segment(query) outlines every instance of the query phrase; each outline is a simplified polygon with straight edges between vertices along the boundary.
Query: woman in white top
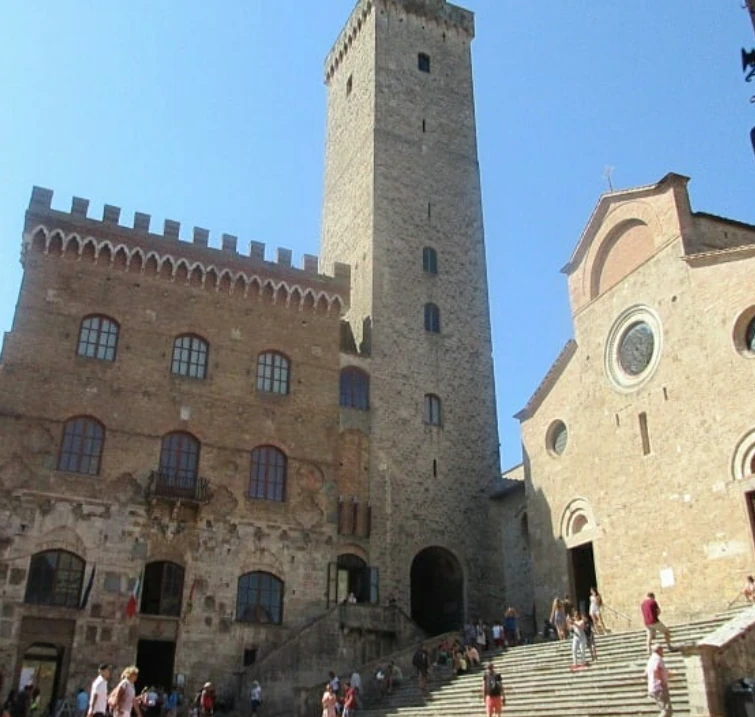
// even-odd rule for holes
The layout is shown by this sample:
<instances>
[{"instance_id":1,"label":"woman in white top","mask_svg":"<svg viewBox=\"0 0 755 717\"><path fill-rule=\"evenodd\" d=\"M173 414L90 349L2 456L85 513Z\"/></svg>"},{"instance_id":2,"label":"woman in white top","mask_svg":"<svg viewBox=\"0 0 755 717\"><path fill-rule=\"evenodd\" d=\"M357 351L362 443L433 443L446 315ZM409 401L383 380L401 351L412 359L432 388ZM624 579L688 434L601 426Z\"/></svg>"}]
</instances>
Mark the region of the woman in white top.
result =
<instances>
[{"instance_id":1,"label":"woman in white top","mask_svg":"<svg viewBox=\"0 0 755 717\"><path fill-rule=\"evenodd\" d=\"M135 666L130 666L123 670L121 677L121 681L115 689L111 702L113 717L130 717L132 709L136 711L138 717L142 717L135 691L134 684L138 677L138 668Z\"/></svg>"},{"instance_id":2,"label":"woman in white top","mask_svg":"<svg viewBox=\"0 0 755 717\"><path fill-rule=\"evenodd\" d=\"M592 620L597 634L603 634L606 632L605 627L601 613L602 599L597 589L593 587L590 590L590 597L589 614Z\"/></svg>"}]
</instances>

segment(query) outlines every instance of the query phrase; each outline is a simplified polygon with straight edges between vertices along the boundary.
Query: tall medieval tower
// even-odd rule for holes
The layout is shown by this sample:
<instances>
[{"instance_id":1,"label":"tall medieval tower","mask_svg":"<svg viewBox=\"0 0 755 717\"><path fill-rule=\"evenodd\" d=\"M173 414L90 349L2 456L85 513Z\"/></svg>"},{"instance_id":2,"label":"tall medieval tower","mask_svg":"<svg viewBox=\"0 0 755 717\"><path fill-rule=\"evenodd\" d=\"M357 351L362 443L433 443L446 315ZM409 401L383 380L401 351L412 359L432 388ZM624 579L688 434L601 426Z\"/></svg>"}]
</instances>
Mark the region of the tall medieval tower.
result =
<instances>
[{"instance_id":1,"label":"tall medieval tower","mask_svg":"<svg viewBox=\"0 0 755 717\"><path fill-rule=\"evenodd\" d=\"M369 563L379 569L382 600L392 594L428 630L439 630L489 609L502 594L500 539L488 516L488 494L499 465L490 325L471 63L474 14L442 0L360 0L325 62L328 101L322 253L326 268L343 261L352 266L352 295L348 318L358 355L344 355L342 363L359 365L370 373L369 450L370 499L372 511Z\"/></svg>"}]
</instances>

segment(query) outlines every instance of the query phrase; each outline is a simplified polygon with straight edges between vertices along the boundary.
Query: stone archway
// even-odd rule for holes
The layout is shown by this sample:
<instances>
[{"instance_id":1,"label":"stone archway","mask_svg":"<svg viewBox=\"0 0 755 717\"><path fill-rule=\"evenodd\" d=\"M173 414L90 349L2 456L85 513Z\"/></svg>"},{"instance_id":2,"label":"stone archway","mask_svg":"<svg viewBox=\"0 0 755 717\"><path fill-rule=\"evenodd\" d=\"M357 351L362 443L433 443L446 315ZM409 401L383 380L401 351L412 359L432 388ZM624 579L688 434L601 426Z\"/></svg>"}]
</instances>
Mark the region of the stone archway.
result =
<instances>
[{"instance_id":1,"label":"stone archway","mask_svg":"<svg viewBox=\"0 0 755 717\"><path fill-rule=\"evenodd\" d=\"M423 630L432 635L460 628L463 622L464 602L464 578L462 568L456 556L444 548L433 546L420 551L415 557L411 566L411 617Z\"/></svg>"}]
</instances>

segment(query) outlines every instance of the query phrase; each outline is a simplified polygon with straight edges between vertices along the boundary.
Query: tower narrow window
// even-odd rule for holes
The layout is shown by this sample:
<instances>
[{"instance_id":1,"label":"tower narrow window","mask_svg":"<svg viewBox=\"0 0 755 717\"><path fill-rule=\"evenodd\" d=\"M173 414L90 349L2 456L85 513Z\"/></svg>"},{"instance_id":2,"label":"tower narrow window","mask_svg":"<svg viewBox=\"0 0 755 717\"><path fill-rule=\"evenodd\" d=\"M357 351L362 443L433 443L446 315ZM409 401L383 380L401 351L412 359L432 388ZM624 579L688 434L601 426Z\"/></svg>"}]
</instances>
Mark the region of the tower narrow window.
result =
<instances>
[{"instance_id":1,"label":"tower narrow window","mask_svg":"<svg viewBox=\"0 0 755 717\"><path fill-rule=\"evenodd\" d=\"M418 53L418 68L421 72L430 73L431 69L431 65L430 56L425 53Z\"/></svg>"},{"instance_id":2,"label":"tower narrow window","mask_svg":"<svg viewBox=\"0 0 755 717\"><path fill-rule=\"evenodd\" d=\"M426 394L424 398L424 420L425 424L435 426L442 426L441 404L441 400L437 395L431 394Z\"/></svg>"},{"instance_id":3,"label":"tower narrow window","mask_svg":"<svg viewBox=\"0 0 755 717\"><path fill-rule=\"evenodd\" d=\"M435 333L440 333L441 329L440 316L440 310L438 306L432 303L425 304L424 317L424 324L426 332Z\"/></svg>"},{"instance_id":4,"label":"tower narrow window","mask_svg":"<svg viewBox=\"0 0 755 717\"><path fill-rule=\"evenodd\" d=\"M650 437L649 436L647 414L643 412L639 414L639 425L641 437L643 455L649 455L651 451Z\"/></svg>"},{"instance_id":5,"label":"tower narrow window","mask_svg":"<svg viewBox=\"0 0 755 717\"><path fill-rule=\"evenodd\" d=\"M347 367L341 370L340 379L340 406L344 408L353 408L359 410L369 410L369 375L360 369L353 367Z\"/></svg>"},{"instance_id":6,"label":"tower narrow window","mask_svg":"<svg viewBox=\"0 0 755 717\"><path fill-rule=\"evenodd\" d=\"M425 133L427 128L426 125L426 121L424 118L422 121L422 132Z\"/></svg>"},{"instance_id":7,"label":"tower narrow window","mask_svg":"<svg viewBox=\"0 0 755 717\"><path fill-rule=\"evenodd\" d=\"M433 247L423 247L423 271L428 274L433 275L437 275L438 271L437 252Z\"/></svg>"},{"instance_id":8,"label":"tower narrow window","mask_svg":"<svg viewBox=\"0 0 755 717\"><path fill-rule=\"evenodd\" d=\"M349 76L346 83L346 95L348 96L352 93L353 87L353 75L349 75Z\"/></svg>"}]
</instances>

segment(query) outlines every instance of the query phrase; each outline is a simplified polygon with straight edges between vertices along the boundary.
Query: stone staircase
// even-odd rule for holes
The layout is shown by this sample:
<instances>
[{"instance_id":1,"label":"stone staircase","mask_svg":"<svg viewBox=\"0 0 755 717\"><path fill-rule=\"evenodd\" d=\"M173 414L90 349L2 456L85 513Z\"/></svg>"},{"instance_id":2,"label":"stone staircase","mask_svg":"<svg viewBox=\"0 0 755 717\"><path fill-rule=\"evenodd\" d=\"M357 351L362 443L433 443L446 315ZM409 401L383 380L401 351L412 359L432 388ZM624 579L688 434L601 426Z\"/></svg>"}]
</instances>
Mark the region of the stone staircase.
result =
<instances>
[{"instance_id":1,"label":"stone staircase","mask_svg":"<svg viewBox=\"0 0 755 717\"><path fill-rule=\"evenodd\" d=\"M647 682L644 672L646 660L644 629L597 637L597 661L578 671L571 672L571 641L543 643L518 647L499 654L486 656L486 660L495 662L496 671L502 674L506 693L505 717L607 717L657 715L659 711L646 695ZM429 695L423 697L413 676L409 676L393 693L380 701L366 704L358 717L481 717L485 714L482 696L482 670L454 678L448 668L436 667L431 679ZM678 717L690 714L683 658L679 652L666 651L665 660L671 673L670 690L674 713ZM672 646L693 645L732 616L734 611L710 619L671 627Z\"/></svg>"}]
</instances>

